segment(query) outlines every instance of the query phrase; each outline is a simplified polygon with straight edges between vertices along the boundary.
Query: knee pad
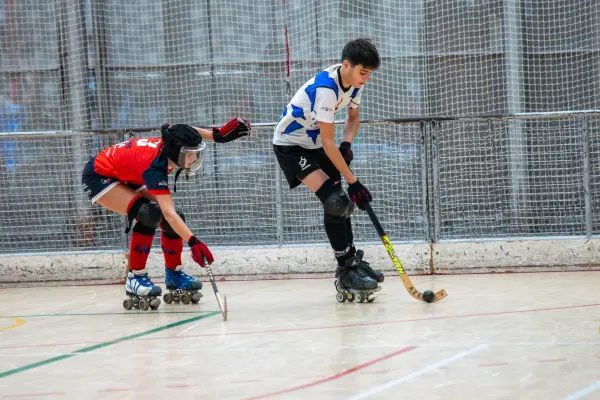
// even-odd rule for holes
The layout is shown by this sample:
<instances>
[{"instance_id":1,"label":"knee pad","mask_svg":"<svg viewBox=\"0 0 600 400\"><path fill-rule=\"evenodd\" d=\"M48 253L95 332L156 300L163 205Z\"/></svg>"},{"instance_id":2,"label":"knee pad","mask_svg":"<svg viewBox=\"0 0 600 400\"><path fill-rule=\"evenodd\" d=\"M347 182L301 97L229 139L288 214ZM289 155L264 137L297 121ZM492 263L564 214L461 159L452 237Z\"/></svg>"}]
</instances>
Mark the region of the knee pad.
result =
<instances>
[{"instance_id":1,"label":"knee pad","mask_svg":"<svg viewBox=\"0 0 600 400\"><path fill-rule=\"evenodd\" d=\"M350 216L354 208L354 204L349 197L340 187L336 187L323 201L323 205L325 213L325 217L343 218L344 219Z\"/></svg>"},{"instance_id":2,"label":"knee pad","mask_svg":"<svg viewBox=\"0 0 600 400\"><path fill-rule=\"evenodd\" d=\"M160 225L163 232L168 238L177 239L180 237L173 229L168 223L166 219L164 217L161 222ZM177 214L185 221L185 217L183 213L179 210L176 210Z\"/></svg>"},{"instance_id":3,"label":"knee pad","mask_svg":"<svg viewBox=\"0 0 600 400\"><path fill-rule=\"evenodd\" d=\"M162 219L162 214L159 205L146 199L147 198L139 197L131 206L128 212L128 218L130 225L134 218L137 222L134 227L134 231L149 235L154 235L155 230L159 226Z\"/></svg>"}]
</instances>

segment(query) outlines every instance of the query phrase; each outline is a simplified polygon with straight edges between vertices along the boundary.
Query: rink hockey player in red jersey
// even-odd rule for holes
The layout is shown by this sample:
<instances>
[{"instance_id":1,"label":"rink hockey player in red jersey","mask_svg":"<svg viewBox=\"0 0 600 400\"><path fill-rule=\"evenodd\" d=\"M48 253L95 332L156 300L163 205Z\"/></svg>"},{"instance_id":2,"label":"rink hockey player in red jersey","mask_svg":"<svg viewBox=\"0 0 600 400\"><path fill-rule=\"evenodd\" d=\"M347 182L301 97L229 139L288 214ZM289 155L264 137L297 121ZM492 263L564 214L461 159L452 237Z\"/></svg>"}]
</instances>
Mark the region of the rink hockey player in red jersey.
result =
<instances>
[{"instance_id":1,"label":"rink hockey player in red jersey","mask_svg":"<svg viewBox=\"0 0 600 400\"><path fill-rule=\"evenodd\" d=\"M127 276L125 286L127 298L123 304L125 308L157 309L160 304L161 287L153 284L146 270L146 265L156 229L161 228L161 243L165 264L165 283L169 293L165 294L164 300L169 303L173 301L186 303L197 302L200 298L201 281L186 274L182 269L181 255L184 241L189 245L193 260L201 266L213 262L213 256L206 244L195 237L186 224L183 213L176 211L168 184L168 175L176 168L175 182L181 172L191 176L201 171L204 159L205 141L224 143L249 135L252 126L244 119L234 118L221 128L204 129L182 124L171 125L165 123L161 128L161 138L133 138L105 149L87 163L82 173L82 186L91 201L119 214L127 215L128 221L127 231L131 230L130 251L130 271Z\"/></svg>"}]
</instances>

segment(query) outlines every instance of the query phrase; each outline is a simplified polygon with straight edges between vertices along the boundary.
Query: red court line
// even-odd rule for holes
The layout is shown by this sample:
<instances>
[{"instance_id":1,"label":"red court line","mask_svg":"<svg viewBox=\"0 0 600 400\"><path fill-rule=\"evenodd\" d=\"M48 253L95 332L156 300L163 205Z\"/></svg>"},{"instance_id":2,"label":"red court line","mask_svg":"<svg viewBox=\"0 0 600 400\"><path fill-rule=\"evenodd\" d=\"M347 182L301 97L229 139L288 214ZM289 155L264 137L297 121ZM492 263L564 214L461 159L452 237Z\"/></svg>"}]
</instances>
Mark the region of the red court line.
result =
<instances>
[{"instance_id":1,"label":"red court line","mask_svg":"<svg viewBox=\"0 0 600 400\"><path fill-rule=\"evenodd\" d=\"M199 386L196 384L175 384L171 385L167 385L164 387L169 388L183 388L194 387Z\"/></svg>"},{"instance_id":2,"label":"red court line","mask_svg":"<svg viewBox=\"0 0 600 400\"><path fill-rule=\"evenodd\" d=\"M279 329L256 331L217 333L200 334L185 336L178 336L177 339L183 339L200 337L223 336L245 335L269 333L281 333L319 330L344 328L353 327L370 326L385 325L408 322L429 321L451 319L467 318L487 316L505 315L548 311L552 311L600 306L600 302L594 304L571 306L557 307L537 309L510 311L492 312L488 313L470 314L444 316L423 318L406 319L400 320L372 322L336 325L316 327ZM146 338L141 340L156 340L156 338Z\"/></svg>"},{"instance_id":3,"label":"red court line","mask_svg":"<svg viewBox=\"0 0 600 400\"><path fill-rule=\"evenodd\" d=\"M487 367L498 366L502 366L509 365L509 363L504 362L502 363L495 363L481 364L477 364L481 367Z\"/></svg>"},{"instance_id":4,"label":"red court line","mask_svg":"<svg viewBox=\"0 0 600 400\"><path fill-rule=\"evenodd\" d=\"M581 308L596 307L600 306L600 302L591 304L547 308L511 311L505 311L485 313L456 315L398 320L337 325L313 327L251 331L200 334L184 336L168 337L144 338L136 339L136 341L173 340L189 339L200 337L216 337L259 334L270 333L282 333L306 331L333 329L352 327L385 325L412 322L467 318L493 316L553 311L557 311ZM82 342L60 343L33 345L11 346L0 346L0 350L5 349L48 347L78 345L92 345L104 343L103 341L95 341L93 342Z\"/></svg>"},{"instance_id":5,"label":"red court line","mask_svg":"<svg viewBox=\"0 0 600 400\"><path fill-rule=\"evenodd\" d=\"M65 393L61 392L57 392L53 393L38 393L26 394L6 395L2 397L4 398L23 398L27 397L52 396L65 395Z\"/></svg>"},{"instance_id":6,"label":"red court line","mask_svg":"<svg viewBox=\"0 0 600 400\"><path fill-rule=\"evenodd\" d=\"M410 346L376 359L359 365L326 378L321 379L310 383L297 386L282 390L248 398L244 400L254 400L263 399L305 389L338 379L382 361L418 348L414 346Z\"/></svg>"}]
</instances>

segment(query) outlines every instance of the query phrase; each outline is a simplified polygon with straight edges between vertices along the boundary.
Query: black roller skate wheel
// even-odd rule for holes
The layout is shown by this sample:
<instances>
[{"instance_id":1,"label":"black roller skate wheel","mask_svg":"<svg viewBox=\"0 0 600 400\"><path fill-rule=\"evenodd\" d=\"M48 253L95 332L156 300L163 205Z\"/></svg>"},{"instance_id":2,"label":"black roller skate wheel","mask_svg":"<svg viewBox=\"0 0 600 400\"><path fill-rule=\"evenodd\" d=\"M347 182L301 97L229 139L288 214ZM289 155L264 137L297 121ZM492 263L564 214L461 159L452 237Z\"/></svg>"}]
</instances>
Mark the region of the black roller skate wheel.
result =
<instances>
[{"instance_id":1,"label":"black roller skate wheel","mask_svg":"<svg viewBox=\"0 0 600 400\"><path fill-rule=\"evenodd\" d=\"M123 306L125 310L131 310L133 307L134 303L132 299L128 298L123 301Z\"/></svg>"},{"instance_id":2,"label":"black roller skate wheel","mask_svg":"<svg viewBox=\"0 0 600 400\"><path fill-rule=\"evenodd\" d=\"M347 296L348 301L350 301L350 302L355 300L355 295L352 293L348 293Z\"/></svg>"},{"instance_id":3,"label":"black roller skate wheel","mask_svg":"<svg viewBox=\"0 0 600 400\"><path fill-rule=\"evenodd\" d=\"M180 300L180 295L176 293L174 293L173 296L173 302L176 303L180 303L181 299Z\"/></svg>"},{"instance_id":4,"label":"black roller skate wheel","mask_svg":"<svg viewBox=\"0 0 600 400\"><path fill-rule=\"evenodd\" d=\"M172 303L174 299L173 298L173 294L171 293L166 293L163 297L163 299L166 304L170 304Z\"/></svg>"},{"instance_id":5,"label":"black roller skate wheel","mask_svg":"<svg viewBox=\"0 0 600 400\"><path fill-rule=\"evenodd\" d=\"M152 310L156 310L158 309L161 302L159 298L156 298L150 301L150 307Z\"/></svg>"},{"instance_id":6,"label":"black roller skate wheel","mask_svg":"<svg viewBox=\"0 0 600 400\"><path fill-rule=\"evenodd\" d=\"M344 292L341 288L337 279L336 279L334 283L335 288L338 293L342 293Z\"/></svg>"},{"instance_id":7,"label":"black roller skate wheel","mask_svg":"<svg viewBox=\"0 0 600 400\"><path fill-rule=\"evenodd\" d=\"M355 295L355 299L354 299L356 303L360 303L364 302L364 295L361 293L356 293Z\"/></svg>"},{"instance_id":8,"label":"black roller skate wheel","mask_svg":"<svg viewBox=\"0 0 600 400\"><path fill-rule=\"evenodd\" d=\"M342 293L338 292L336 295L336 300L341 303L345 302L346 300L346 296Z\"/></svg>"},{"instance_id":9,"label":"black roller skate wheel","mask_svg":"<svg viewBox=\"0 0 600 400\"><path fill-rule=\"evenodd\" d=\"M200 293L196 293L191 296L191 302L194 304L200 303L199 302L202 296Z\"/></svg>"},{"instance_id":10,"label":"black roller skate wheel","mask_svg":"<svg viewBox=\"0 0 600 400\"><path fill-rule=\"evenodd\" d=\"M145 299L141 299L139 302L139 308L145 311L149 309L150 305L149 301Z\"/></svg>"},{"instance_id":11,"label":"black roller skate wheel","mask_svg":"<svg viewBox=\"0 0 600 400\"><path fill-rule=\"evenodd\" d=\"M188 293L183 293L181 297L181 302L186 305L191 303L191 295Z\"/></svg>"}]
</instances>

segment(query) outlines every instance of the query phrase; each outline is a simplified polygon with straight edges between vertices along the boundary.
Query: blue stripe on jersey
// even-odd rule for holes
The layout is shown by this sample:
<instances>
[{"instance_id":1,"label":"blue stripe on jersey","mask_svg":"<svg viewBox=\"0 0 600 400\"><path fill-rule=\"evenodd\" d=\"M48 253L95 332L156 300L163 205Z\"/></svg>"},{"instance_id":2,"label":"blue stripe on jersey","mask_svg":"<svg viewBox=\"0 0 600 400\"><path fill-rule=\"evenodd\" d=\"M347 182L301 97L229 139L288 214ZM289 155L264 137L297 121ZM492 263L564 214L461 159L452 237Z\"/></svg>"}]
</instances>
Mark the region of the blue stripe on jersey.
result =
<instances>
[{"instance_id":1,"label":"blue stripe on jersey","mask_svg":"<svg viewBox=\"0 0 600 400\"><path fill-rule=\"evenodd\" d=\"M359 89L360 88L355 88L352 93L351 96L352 99L354 99L358 93Z\"/></svg>"},{"instance_id":2,"label":"blue stripe on jersey","mask_svg":"<svg viewBox=\"0 0 600 400\"><path fill-rule=\"evenodd\" d=\"M293 117L299 119L297 118L305 119L304 113L303 109L292 104L290 104L292 108L292 115Z\"/></svg>"},{"instance_id":3,"label":"blue stripe on jersey","mask_svg":"<svg viewBox=\"0 0 600 400\"><path fill-rule=\"evenodd\" d=\"M306 131L307 135L311 138L314 144L316 144L317 138L318 137L320 133L320 129L314 129L312 130L308 130Z\"/></svg>"},{"instance_id":4,"label":"blue stripe on jersey","mask_svg":"<svg viewBox=\"0 0 600 400\"><path fill-rule=\"evenodd\" d=\"M294 120L288 126L283 132L283 134L288 134L295 131L303 128L303 126Z\"/></svg>"},{"instance_id":5,"label":"blue stripe on jersey","mask_svg":"<svg viewBox=\"0 0 600 400\"><path fill-rule=\"evenodd\" d=\"M276 125L276 129L277 129L277 125L278 127L281 121L287 114L287 106L285 106L281 116Z\"/></svg>"},{"instance_id":6,"label":"blue stripe on jersey","mask_svg":"<svg viewBox=\"0 0 600 400\"><path fill-rule=\"evenodd\" d=\"M314 111L314 106L316 98L316 89L320 87L326 87L334 90L337 100L338 96L338 86L334 79L329 76L329 72L323 71L316 75L314 83L306 87L305 92L307 93L309 100L311 104L311 112Z\"/></svg>"}]
</instances>

